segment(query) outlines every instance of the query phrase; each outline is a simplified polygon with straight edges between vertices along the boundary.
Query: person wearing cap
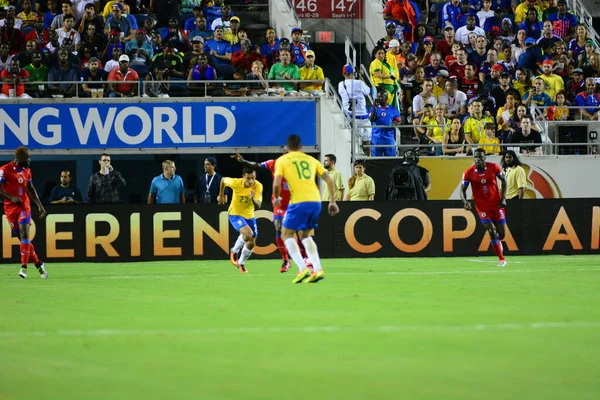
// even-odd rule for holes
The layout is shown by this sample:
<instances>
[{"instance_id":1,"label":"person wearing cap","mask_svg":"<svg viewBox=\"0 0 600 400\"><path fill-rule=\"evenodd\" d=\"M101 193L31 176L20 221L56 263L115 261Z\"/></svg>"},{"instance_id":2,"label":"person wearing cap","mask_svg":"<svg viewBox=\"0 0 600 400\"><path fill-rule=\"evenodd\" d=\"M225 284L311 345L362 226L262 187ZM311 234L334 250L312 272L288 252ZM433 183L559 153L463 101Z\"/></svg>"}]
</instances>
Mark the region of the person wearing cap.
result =
<instances>
[{"instance_id":1,"label":"person wearing cap","mask_svg":"<svg viewBox=\"0 0 600 400\"><path fill-rule=\"evenodd\" d=\"M298 65L291 63L291 54L290 50L280 48L279 55L281 61L274 64L269 71L268 78L270 80L282 81L272 86L276 88L284 89L283 95L297 96L296 83L290 83L284 82L290 80L301 80Z\"/></svg>"},{"instance_id":2,"label":"person wearing cap","mask_svg":"<svg viewBox=\"0 0 600 400\"><path fill-rule=\"evenodd\" d=\"M564 90L564 83L563 78L553 72L554 68L553 62L550 58L542 62L542 70L543 74L539 76L544 82L544 92L550 97L552 101L555 101L556 93L559 91Z\"/></svg>"},{"instance_id":3,"label":"person wearing cap","mask_svg":"<svg viewBox=\"0 0 600 400\"><path fill-rule=\"evenodd\" d=\"M303 32L304 31L300 28L297 27L292 29L291 34L290 50L292 55L292 62L299 67L303 66L305 62L305 58L306 52L310 50L310 48L308 45L301 41Z\"/></svg>"},{"instance_id":4,"label":"person wearing cap","mask_svg":"<svg viewBox=\"0 0 600 400\"><path fill-rule=\"evenodd\" d=\"M485 32L483 29L476 25L476 16L472 14L468 14L466 17L466 24L456 29L455 38L456 40L461 42L464 46L468 46L470 44L469 39L469 34L474 33L478 36L485 36Z\"/></svg>"},{"instance_id":5,"label":"person wearing cap","mask_svg":"<svg viewBox=\"0 0 600 400\"><path fill-rule=\"evenodd\" d=\"M106 3L101 14L104 19L106 20L110 17L113 10L113 6L116 4L120 4L124 13L129 14L131 12L129 7L126 3L125 0L110 0L106 2Z\"/></svg>"},{"instance_id":6,"label":"person wearing cap","mask_svg":"<svg viewBox=\"0 0 600 400\"><path fill-rule=\"evenodd\" d=\"M41 50L49 41L49 34L47 29L44 29L44 17L41 15L36 15L34 23L34 27L35 29L25 35L25 41L33 40L36 42L36 46L37 50Z\"/></svg>"},{"instance_id":7,"label":"person wearing cap","mask_svg":"<svg viewBox=\"0 0 600 400\"><path fill-rule=\"evenodd\" d=\"M154 52L152 46L146 40L146 35L144 30L138 29L135 34L135 39L130 41L126 42L125 48L125 52L129 55L130 59L130 65L150 65L153 57L154 57Z\"/></svg>"},{"instance_id":8,"label":"person wearing cap","mask_svg":"<svg viewBox=\"0 0 600 400\"><path fill-rule=\"evenodd\" d=\"M514 17L514 22L517 26L521 24L527 17L528 10L534 10L536 13L538 21L542 19L543 11L539 5L538 0L525 0L515 8Z\"/></svg>"},{"instance_id":9,"label":"person wearing cap","mask_svg":"<svg viewBox=\"0 0 600 400\"><path fill-rule=\"evenodd\" d=\"M224 40L228 41L232 47L232 53L241 49L233 50L233 46L239 43L238 33L240 28L240 21L239 17L235 16L230 18L230 24L229 28L224 28Z\"/></svg>"},{"instance_id":10,"label":"person wearing cap","mask_svg":"<svg viewBox=\"0 0 600 400\"><path fill-rule=\"evenodd\" d=\"M0 27L2 27L6 25L6 21L8 18L12 18L14 22L14 27L19 30L22 26L22 20L16 18L16 9L14 5L9 5L4 8L5 12L5 18L1 20L0 21Z\"/></svg>"},{"instance_id":11,"label":"person wearing cap","mask_svg":"<svg viewBox=\"0 0 600 400\"><path fill-rule=\"evenodd\" d=\"M591 75L589 74L594 72L592 66L591 59L597 54L595 42L591 39L586 39L584 47L584 52L580 53L577 59L577 66L583 70L586 77Z\"/></svg>"},{"instance_id":12,"label":"person wearing cap","mask_svg":"<svg viewBox=\"0 0 600 400\"><path fill-rule=\"evenodd\" d=\"M445 85L449 78L449 74L447 70L439 70L436 76L432 78L434 80L434 84L432 90L433 95L435 96L439 103L440 96L444 94L445 90Z\"/></svg>"},{"instance_id":13,"label":"person wearing cap","mask_svg":"<svg viewBox=\"0 0 600 400\"><path fill-rule=\"evenodd\" d=\"M16 19L21 20L22 24L20 30L27 26L33 26L34 24L35 18L38 14L32 10L32 5L31 0L22 0L21 5L22 11L16 15Z\"/></svg>"},{"instance_id":14,"label":"person wearing cap","mask_svg":"<svg viewBox=\"0 0 600 400\"><path fill-rule=\"evenodd\" d=\"M231 46L229 42L224 40L224 28L221 26L216 26L214 33L214 38L209 40L205 41L203 50L205 54L209 54L216 59L217 65L230 65L231 61L232 53Z\"/></svg>"},{"instance_id":15,"label":"person wearing cap","mask_svg":"<svg viewBox=\"0 0 600 400\"><path fill-rule=\"evenodd\" d=\"M186 73L186 77L192 67L196 65L198 61L197 58L200 54L203 54L203 49L204 41L202 37L198 36L191 38L192 47L190 51L186 52L183 59L183 63ZM206 55L207 59L207 63L216 71L218 67L213 57L209 55Z\"/></svg>"},{"instance_id":16,"label":"person wearing cap","mask_svg":"<svg viewBox=\"0 0 600 400\"><path fill-rule=\"evenodd\" d=\"M572 79L568 80L565 85L565 89L566 93L567 101L574 104L575 97L580 93L585 90L585 83L583 70L580 68L575 68L572 73Z\"/></svg>"},{"instance_id":17,"label":"person wearing cap","mask_svg":"<svg viewBox=\"0 0 600 400\"><path fill-rule=\"evenodd\" d=\"M229 29L230 27L231 18L233 17L232 8L228 5L224 5L222 8L221 16L213 21L211 24L211 29L214 31L217 26L221 26L225 29ZM239 23L239 19L238 17L238 21Z\"/></svg>"},{"instance_id":18,"label":"person wearing cap","mask_svg":"<svg viewBox=\"0 0 600 400\"><path fill-rule=\"evenodd\" d=\"M305 64L299 71L301 79L302 80L320 81L321 82L303 83L299 84L300 91L299 94L303 96L309 95L314 96L320 96L324 95L323 88L323 84L325 80L323 69L315 64L315 54L313 50L308 50L305 55Z\"/></svg>"},{"instance_id":19,"label":"person wearing cap","mask_svg":"<svg viewBox=\"0 0 600 400\"><path fill-rule=\"evenodd\" d=\"M529 70L531 75L537 74L538 68L538 63L541 63L543 61L544 57L540 48L535 45L536 40L532 38L528 37L525 41L525 50L519 57L518 62L518 66Z\"/></svg>"},{"instance_id":20,"label":"person wearing cap","mask_svg":"<svg viewBox=\"0 0 600 400\"><path fill-rule=\"evenodd\" d=\"M401 34L402 39L413 41L414 39L414 34L417 28L418 21L420 17L420 12L416 3L408 0L390 0L385 3L383 13L383 17L386 22L393 19L397 24L397 33Z\"/></svg>"},{"instance_id":21,"label":"person wearing cap","mask_svg":"<svg viewBox=\"0 0 600 400\"><path fill-rule=\"evenodd\" d=\"M107 44L104 50L102 55L102 59L109 59L113 58L113 53L115 49L119 49L121 54L125 52L125 44L121 42L120 38L121 33L117 30L112 30L109 35L109 39ZM118 58L116 61L118 62Z\"/></svg>"},{"instance_id":22,"label":"person wearing cap","mask_svg":"<svg viewBox=\"0 0 600 400\"><path fill-rule=\"evenodd\" d=\"M552 22L554 35L558 36L563 40L568 41L575 33L575 28L578 24L578 20L576 16L569 12L567 12L567 4L566 0L558 0L556 8L557 8L557 12L550 14L546 19Z\"/></svg>"},{"instance_id":23,"label":"person wearing cap","mask_svg":"<svg viewBox=\"0 0 600 400\"><path fill-rule=\"evenodd\" d=\"M600 115L600 95L596 89L596 83L595 78L587 78L585 81L585 91L580 92L575 98L575 105L581 108L581 114L584 120L599 120L598 116ZM591 108L583 108L585 107L593 107Z\"/></svg>"},{"instance_id":24,"label":"person wearing cap","mask_svg":"<svg viewBox=\"0 0 600 400\"><path fill-rule=\"evenodd\" d=\"M125 53L119 57L119 67L111 71L108 77L109 87L109 97L133 97L138 95L139 76L136 71L129 67L129 58ZM118 83L112 83L114 82L120 82Z\"/></svg>"},{"instance_id":25,"label":"person wearing cap","mask_svg":"<svg viewBox=\"0 0 600 400\"><path fill-rule=\"evenodd\" d=\"M371 129L366 127L371 125L368 116L365 96L370 95L370 88L361 80L354 78L354 68L349 64L345 64L342 69L342 73L344 80L338 84L338 92L342 101L343 109L344 113L348 119L352 119L354 114L361 146L369 146L371 137ZM368 147L362 147L363 153L368 155L370 152Z\"/></svg>"},{"instance_id":26,"label":"person wearing cap","mask_svg":"<svg viewBox=\"0 0 600 400\"><path fill-rule=\"evenodd\" d=\"M112 31L117 30L121 33L120 40L123 42L134 39L135 33L131 24L128 18L123 16L123 12L124 8L121 3L115 3L112 7L112 13L107 19L105 25L105 34L108 34Z\"/></svg>"},{"instance_id":27,"label":"person wearing cap","mask_svg":"<svg viewBox=\"0 0 600 400\"><path fill-rule=\"evenodd\" d=\"M184 24L184 30L188 36L189 37L190 37L190 33L196 29L196 19L201 17L205 19L203 12L203 8L201 6L197 5L193 7L192 11L193 15L192 17L187 19Z\"/></svg>"},{"instance_id":28,"label":"person wearing cap","mask_svg":"<svg viewBox=\"0 0 600 400\"><path fill-rule=\"evenodd\" d=\"M76 82L80 80L81 69L79 65L72 64L69 60L71 54L68 49L62 47L57 50L58 62L55 66L50 69L48 76L49 86L50 94L68 97L75 95L76 88L77 84L69 82Z\"/></svg>"},{"instance_id":29,"label":"person wearing cap","mask_svg":"<svg viewBox=\"0 0 600 400\"><path fill-rule=\"evenodd\" d=\"M80 34L83 35L87 29L87 25L93 24L97 30L94 32L102 32L105 24L104 19L100 16L96 14L95 5L94 1L89 3L85 4L85 7L83 11L80 15L82 15L78 21L75 27Z\"/></svg>"},{"instance_id":30,"label":"person wearing cap","mask_svg":"<svg viewBox=\"0 0 600 400\"><path fill-rule=\"evenodd\" d=\"M442 9L441 28L446 29L446 27L450 27L454 28L453 22L456 18L461 12L461 0L450 0L444 4Z\"/></svg>"},{"instance_id":31,"label":"person wearing cap","mask_svg":"<svg viewBox=\"0 0 600 400\"><path fill-rule=\"evenodd\" d=\"M396 23L392 21L388 21L386 24L386 36L385 36L378 40L375 46L375 48L383 47L387 51L389 48L389 44L392 40L397 39L399 39L399 35L396 34Z\"/></svg>"},{"instance_id":32,"label":"person wearing cap","mask_svg":"<svg viewBox=\"0 0 600 400\"><path fill-rule=\"evenodd\" d=\"M484 88L490 93L498 87L500 86L500 77L503 72L504 74L504 68L499 64L493 64L490 68L489 76L486 76L486 79L483 85L483 89Z\"/></svg>"},{"instance_id":33,"label":"person wearing cap","mask_svg":"<svg viewBox=\"0 0 600 400\"><path fill-rule=\"evenodd\" d=\"M391 67L393 75L396 77L400 77L398 66L398 60L401 56L401 52L399 40L394 39L389 42L389 48L386 53L386 60L387 64Z\"/></svg>"},{"instance_id":34,"label":"person wearing cap","mask_svg":"<svg viewBox=\"0 0 600 400\"><path fill-rule=\"evenodd\" d=\"M81 74L82 88L85 97L93 97L93 93L101 93L100 97L104 97L108 95L106 84L102 83L95 83L98 82L106 82L108 79L108 73L100 67L99 69L100 62L97 57L91 57L88 61L88 66L83 70ZM95 82L93 83L87 83L89 82Z\"/></svg>"}]
</instances>

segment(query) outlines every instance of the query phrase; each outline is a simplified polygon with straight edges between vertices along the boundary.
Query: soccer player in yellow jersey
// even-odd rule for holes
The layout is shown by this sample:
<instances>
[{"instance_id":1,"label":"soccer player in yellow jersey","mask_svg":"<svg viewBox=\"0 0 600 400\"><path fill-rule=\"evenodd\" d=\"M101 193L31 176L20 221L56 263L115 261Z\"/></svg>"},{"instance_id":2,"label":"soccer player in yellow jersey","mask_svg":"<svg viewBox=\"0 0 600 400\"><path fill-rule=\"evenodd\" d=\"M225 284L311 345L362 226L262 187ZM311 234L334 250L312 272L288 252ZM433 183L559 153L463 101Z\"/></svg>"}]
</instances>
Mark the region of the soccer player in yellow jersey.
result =
<instances>
[{"instance_id":1,"label":"soccer player in yellow jersey","mask_svg":"<svg viewBox=\"0 0 600 400\"><path fill-rule=\"evenodd\" d=\"M282 238L291 257L300 270L293 283L310 282L317 282L325 277L321 264L316 244L310 235L311 230L316 228L321 209L321 196L315 181L317 175L326 182L330 196L328 211L331 216L337 215L339 209L335 201L334 184L332 179L319 161L301 151L302 147L301 138L297 135L290 135L287 140L286 148L288 153L278 158L275 164L273 191L275 197L274 205L279 206L281 199L282 180L286 178L291 194L290 203L282 223ZM295 238L297 232L304 246L313 270L306 267Z\"/></svg>"},{"instance_id":2,"label":"soccer player in yellow jersey","mask_svg":"<svg viewBox=\"0 0 600 400\"><path fill-rule=\"evenodd\" d=\"M237 267L241 273L248 273L244 265L252 253L258 233L254 211L261 207L263 191L263 185L256 180L256 172L248 167L244 167L243 172L243 177L237 179L225 177L221 180L220 191L217 200L220 205L225 204L226 200L224 191L226 187L230 187L233 191L232 200L228 210L230 223L240 234L234 246L230 252L230 259L233 265ZM241 254L238 260L238 254L241 249Z\"/></svg>"}]
</instances>

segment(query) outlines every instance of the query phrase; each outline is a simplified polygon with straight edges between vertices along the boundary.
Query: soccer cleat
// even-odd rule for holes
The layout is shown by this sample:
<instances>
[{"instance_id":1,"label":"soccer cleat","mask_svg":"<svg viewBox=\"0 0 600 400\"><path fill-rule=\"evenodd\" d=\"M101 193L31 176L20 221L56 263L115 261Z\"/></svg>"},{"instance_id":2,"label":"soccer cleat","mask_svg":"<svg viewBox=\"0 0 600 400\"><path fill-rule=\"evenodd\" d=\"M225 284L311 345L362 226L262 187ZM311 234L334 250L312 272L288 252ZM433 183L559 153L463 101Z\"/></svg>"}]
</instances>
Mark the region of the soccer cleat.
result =
<instances>
[{"instance_id":1,"label":"soccer cleat","mask_svg":"<svg viewBox=\"0 0 600 400\"><path fill-rule=\"evenodd\" d=\"M283 273L288 272L288 271L291 266L291 264L288 260L284 260L280 269L280 272Z\"/></svg>"},{"instance_id":2,"label":"soccer cleat","mask_svg":"<svg viewBox=\"0 0 600 400\"><path fill-rule=\"evenodd\" d=\"M324 272L322 269L321 271L315 272L312 273L305 281L305 283L315 283L323 279L324 279Z\"/></svg>"},{"instance_id":3,"label":"soccer cleat","mask_svg":"<svg viewBox=\"0 0 600 400\"><path fill-rule=\"evenodd\" d=\"M41 262L40 263L35 265L38 270L42 279L46 279L48 278L48 274L46 270L45 269L45 263Z\"/></svg>"},{"instance_id":4,"label":"soccer cleat","mask_svg":"<svg viewBox=\"0 0 600 400\"><path fill-rule=\"evenodd\" d=\"M25 268L20 268L19 275L21 278L25 279L27 276L27 269Z\"/></svg>"},{"instance_id":5,"label":"soccer cleat","mask_svg":"<svg viewBox=\"0 0 600 400\"><path fill-rule=\"evenodd\" d=\"M240 264L237 264L237 266L241 274L242 273L247 274L248 272L244 265Z\"/></svg>"},{"instance_id":6,"label":"soccer cleat","mask_svg":"<svg viewBox=\"0 0 600 400\"><path fill-rule=\"evenodd\" d=\"M300 283L307 278L312 274L312 269L309 269L307 268L297 274L296 278L291 282L295 284L297 283Z\"/></svg>"},{"instance_id":7,"label":"soccer cleat","mask_svg":"<svg viewBox=\"0 0 600 400\"><path fill-rule=\"evenodd\" d=\"M230 251L230 261L235 267L239 267L238 266L237 262L239 258L237 253L231 250Z\"/></svg>"},{"instance_id":8,"label":"soccer cleat","mask_svg":"<svg viewBox=\"0 0 600 400\"><path fill-rule=\"evenodd\" d=\"M498 267L504 267L508 264L507 263L506 259L502 259L504 260L500 260L498 264Z\"/></svg>"},{"instance_id":9,"label":"soccer cleat","mask_svg":"<svg viewBox=\"0 0 600 400\"><path fill-rule=\"evenodd\" d=\"M312 271L313 270L313 266L308 257L307 257L303 259L305 266Z\"/></svg>"}]
</instances>

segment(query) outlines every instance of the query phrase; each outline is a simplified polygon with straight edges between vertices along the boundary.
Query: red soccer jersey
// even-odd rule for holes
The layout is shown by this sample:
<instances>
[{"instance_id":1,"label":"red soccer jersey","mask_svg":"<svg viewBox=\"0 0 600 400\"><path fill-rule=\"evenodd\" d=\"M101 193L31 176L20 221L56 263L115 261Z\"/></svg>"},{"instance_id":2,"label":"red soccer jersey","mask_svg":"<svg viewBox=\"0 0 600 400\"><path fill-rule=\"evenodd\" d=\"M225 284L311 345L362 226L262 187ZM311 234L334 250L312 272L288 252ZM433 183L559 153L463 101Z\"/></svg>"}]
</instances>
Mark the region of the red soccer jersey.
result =
<instances>
[{"instance_id":1,"label":"red soccer jersey","mask_svg":"<svg viewBox=\"0 0 600 400\"><path fill-rule=\"evenodd\" d=\"M280 208L285 208L289 203L291 194L290 193L289 187L284 177L283 179L281 193L280 191L281 203ZM268 169L272 174L274 178L275 166L276 160L272 159L273 160L268 160L261 163L260 165L264 168ZM274 193L272 198L274 201Z\"/></svg>"},{"instance_id":2,"label":"red soccer jersey","mask_svg":"<svg viewBox=\"0 0 600 400\"><path fill-rule=\"evenodd\" d=\"M30 209L30 201L26 189L27 185L32 179L31 170L28 168L18 168L13 161L0 167L0 183L9 195L20 197L23 203L18 207L22 207L26 209ZM4 202L5 210L11 207L15 207L15 205L5 198Z\"/></svg>"},{"instance_id":3,"label":"red soccer jersey","mask_svg":"<svg viewBox=\"0 0 600 400\"><path fill-rule=\"evenodd\" d=\"M475 164L473 165L464 172L462 181L463 185L470 183L472 188L473 196L476 208L481 211L495 210L499 208L501 198L499 188L497 182L496 177L502 174L502 170L499 165L492 163L486 162L484 171L478 171Z\"/></svg>"}]
</instances>

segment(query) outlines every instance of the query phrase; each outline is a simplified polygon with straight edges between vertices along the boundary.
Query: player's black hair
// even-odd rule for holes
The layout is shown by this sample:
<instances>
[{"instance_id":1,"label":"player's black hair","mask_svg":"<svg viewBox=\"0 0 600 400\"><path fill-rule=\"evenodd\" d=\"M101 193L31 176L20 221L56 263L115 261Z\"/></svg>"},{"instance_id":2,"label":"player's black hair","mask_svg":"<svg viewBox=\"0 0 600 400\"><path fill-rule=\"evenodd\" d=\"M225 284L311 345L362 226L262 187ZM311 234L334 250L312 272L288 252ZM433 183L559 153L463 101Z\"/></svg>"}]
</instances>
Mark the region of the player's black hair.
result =
<instances>
[{"instance_id":1,"label":"player's black hair","mask_svg":"<svg viewBox=\"0 0 600 400\"><path fill-rule=\"evenodd\" d=\"M243 169L243 175L247 174L251 174L255 172L255 170L247 166L244 166Z\"/></svg>"},{"instance_id":2,"label":"player's black hair","mask_svg":"<svg viewBox=\"0 0 600 400\"><path fill-rule=\"evenodd\" d=\"M286 145L289 151L295 151L300 150L302 146L301 139L298 135L294 134L293 134L288 137Z\"/></svg>"},{"instance_id":3,"label":"player's black hair","mask_svg":"<svg viewBox=\"0 0 600 400\"><path fill-rule=\"evenodd\" d=\"M337 163L337 157L333 154L327 154L324 156L329 158L329 159L335 163Z\"/></svg>"},{"instance_id":4,"label":"player's black hair","mask_svg":"<svg viewBox=\"0 0 600 400\"><path fill-rule=\"evenodd\" d=\"M23 146L21 146L17 148L15 152L15 158L19 159L23 158L27 155L28 151L27 147Z\"/></svg>"},{"instance_id":5,"label":"player's black hair","mask_svg":"<svg viewBox=\"0 0 600 400\"><path fill-rule=\"evenodd\" d=\"M519 160L518 156L514 150L506 150L503 155L501 161L501 166L503 169L509 166L507 165L506 164L505 157L508 153L509 154L513 157L513 167L520 166L521 164L520 160Z\"/></svg>"},{"instance_id":6,"label":"player's black hair","mask_svg":"<svg viewBox=\"0 0 600 400\"><path fill-rule=\"evenodd\" d=\"M477 153L479 152L484 154L485 156L485 150L483 148L479 147L480 148L476 148L473 152L473 154Z\"/></svg>"}]
</instances>

